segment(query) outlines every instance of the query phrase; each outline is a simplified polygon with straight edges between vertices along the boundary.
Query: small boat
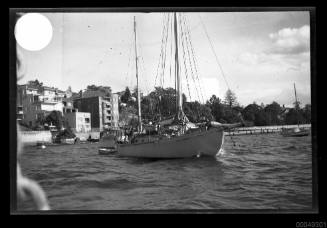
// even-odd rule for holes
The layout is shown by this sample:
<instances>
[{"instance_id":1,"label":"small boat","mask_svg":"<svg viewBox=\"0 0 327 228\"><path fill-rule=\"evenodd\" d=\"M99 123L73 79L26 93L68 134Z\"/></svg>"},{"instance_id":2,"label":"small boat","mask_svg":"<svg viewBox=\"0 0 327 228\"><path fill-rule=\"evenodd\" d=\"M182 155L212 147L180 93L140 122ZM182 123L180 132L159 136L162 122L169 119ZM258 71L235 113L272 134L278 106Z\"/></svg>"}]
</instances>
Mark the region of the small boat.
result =
<instances>
[{"instance_id":1,"label":"small boat","mask_svg":"<svg viewBox=\"0 0 327 228\"><path fill-rule=\"evenodd\" d=\"M104 155L113 154L117 152L116 140L114 135L107 134L109 135L104 135L99 141L98 151L100 155Z\"/></svg>"},{"instance_id":2,"label":"small boat","mask_svg":"<svg viewBox=\"0 0 327 228\"><path fill-rule=\"evenodd\" d=\"M101 141L98 139L94 138L90 138L86 140L89 142L93 142L93 143Z\"/></svg>"},{"instance_id":3,"label":"small boat","mask_svg":"<svg viewBox=\"0 0 327 228\"><path fill-rule=\"evenodd\" d=\"M296 128L288 129L282 129L282 130L281 134L285 137L297 137L308 136L310 134L310 130L305 129L301 129L297 127Z\"/></svg>"},{"instance_id":4,"label":"small boat","mask_svg":"<svg viewBox=\"0 0 327 228\"><path fill-rule=\"evenodd\" d=\"M310 134L310 130L308 129L304 129L299 127L299 123L298 121L298 126L294 128L288 129L282 129L281 134L285 137L297 137L308 136ZM299 107L299 103L297 99L296 89L295 82L294 84L295 102L295 110L297 110L298 112Z\"/></svg>"},{"instance_id":5,"label":"small boat","mask_svg":"<svg viewBox=\"0 0 327 228\"><path fill-rule=\"evenodd\" d=\"M117 152L117 148L115 147L99 147L99 150L98 151L100 155L106 155L113 154Z\"/></svg>"},{"instance_id":6,"label":"small boat","mask_svg":"<svg viewBox=\"0 0 327 228\"><path fill-rule=\"evenodd\" d=\"M60 140L61 144L66 144L70 145L75 144L76 138L63 138L61 139Z\"/></svg>"},{"instance_id":7,"label":"small boat","mask_svg":"<svg viewBox=\"0 0 327 228\"><path fill-rule=\"evenodd\" d=\"M41 149L45 149L46 147L44 142L37 142L36 146L37 144L37 148Z\"/></svg>"}]
</instances>

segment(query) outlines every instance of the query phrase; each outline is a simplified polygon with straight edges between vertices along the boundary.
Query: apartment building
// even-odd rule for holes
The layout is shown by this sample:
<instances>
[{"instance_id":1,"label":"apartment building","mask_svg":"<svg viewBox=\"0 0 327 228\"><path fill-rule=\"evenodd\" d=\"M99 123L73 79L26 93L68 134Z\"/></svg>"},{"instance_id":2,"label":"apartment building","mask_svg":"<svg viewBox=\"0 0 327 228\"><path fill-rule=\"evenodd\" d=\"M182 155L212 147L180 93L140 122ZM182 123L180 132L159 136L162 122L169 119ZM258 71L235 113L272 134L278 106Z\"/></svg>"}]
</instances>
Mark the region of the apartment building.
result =
<instances>
[{"instance_id":1,"label":"apartment building","mask_svg":"<svg viewBox=\"0 0 327 228\"><path fill-rule=\"evenodd\" d=\"M92 130L97 131L102 131L108 129L117 128L119 119L118 99L118 95L113 93L110 97L106 96L100 96L99 97L97 93L96 96L90 96L86 97L78 98L74 100L74 105L79 111L83 112L87 112L91 113L91 122Z\"/></svg>"},{"instance_id":2,"label":"apartment building","mask_svg":"<svg viewBox=\"0 0 327 228\"><path fill-rule=\"evenodd\" d=\"M75 112L78 111L72 107L72 101L68 102L67 103L65 91L58 90L57 88L52 87L44 86L40 84L35 84L35 81L31 81L26 84L17 86L17 120L26 124L32 127L38 124L43 119L52 111L58 111L62 113L71 112Z\"/></svg>"}]
</instances>

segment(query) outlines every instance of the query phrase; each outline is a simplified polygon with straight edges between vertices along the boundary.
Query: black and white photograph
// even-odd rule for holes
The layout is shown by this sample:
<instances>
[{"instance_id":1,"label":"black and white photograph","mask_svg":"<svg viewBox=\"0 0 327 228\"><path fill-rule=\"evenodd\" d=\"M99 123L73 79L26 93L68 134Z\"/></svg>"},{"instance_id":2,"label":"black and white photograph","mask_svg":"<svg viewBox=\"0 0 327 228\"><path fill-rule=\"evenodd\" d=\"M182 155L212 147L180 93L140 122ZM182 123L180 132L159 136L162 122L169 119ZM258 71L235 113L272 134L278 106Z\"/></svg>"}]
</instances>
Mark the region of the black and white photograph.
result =
<instances>
[{"instance_id":1,"label":"black and white photograph","mask_svg":"<svg viewBox=\"0 0 327 228\"><path fill-rule=\"evenodd\" d=\"M11 9L14 47L11 52L15 57L14 94L12 98L16 113L12 113L17 133L16 144L11 146L11 153L15 153L13 164L15 186L13 207L15 213L85 211L124 212L211 212L248 210L280 212L316 212L314 188L314 145L316 132L312 125L315 121L312 112L313 71L312 66L312 8L262 9L252 10L219 8L215 11L185 10L152 11L132 10L81 10L68 8L60 10L37 10Z\"/></svg>"}]
</instances>

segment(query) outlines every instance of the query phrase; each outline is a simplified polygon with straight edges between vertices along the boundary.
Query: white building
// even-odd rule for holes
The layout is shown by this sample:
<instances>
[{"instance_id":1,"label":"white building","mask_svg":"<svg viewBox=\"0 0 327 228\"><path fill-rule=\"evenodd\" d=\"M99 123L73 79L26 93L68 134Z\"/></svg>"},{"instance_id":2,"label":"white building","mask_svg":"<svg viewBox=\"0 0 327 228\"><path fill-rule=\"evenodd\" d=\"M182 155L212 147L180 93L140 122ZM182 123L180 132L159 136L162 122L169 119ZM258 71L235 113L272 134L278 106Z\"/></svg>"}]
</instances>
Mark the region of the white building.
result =
<instances>
[{"instance_id":1,"label":"white building","mask_svg":"<svg viewBox=\"0 0 327 228\"><path fill-rule=\"evenodd\" d=\"M64 116L66 120L67 120L70 127L73 131L75 133L83 133L90 132L91 130L91 115L90 113L82 112L73 112L69 113L65 113Z\"/></svg>"},{"instance_id":2,"label":"white building","mask_svg":"<svg viewBox=\"0 0 327 228\"><path fill-rule=\"evenodd\" d=\"M18 85L17 92L17 120L25 123L32 127L34 126L48 115L52 111L58 111L62 113L65 111L64 109L66 106L63 101L65 96L65 92L52 87L42 86L33 84L33 82L29 82L28 84L22 85ZM71 107L67 107L71 109Z\"/></svg>"}]
</instances>

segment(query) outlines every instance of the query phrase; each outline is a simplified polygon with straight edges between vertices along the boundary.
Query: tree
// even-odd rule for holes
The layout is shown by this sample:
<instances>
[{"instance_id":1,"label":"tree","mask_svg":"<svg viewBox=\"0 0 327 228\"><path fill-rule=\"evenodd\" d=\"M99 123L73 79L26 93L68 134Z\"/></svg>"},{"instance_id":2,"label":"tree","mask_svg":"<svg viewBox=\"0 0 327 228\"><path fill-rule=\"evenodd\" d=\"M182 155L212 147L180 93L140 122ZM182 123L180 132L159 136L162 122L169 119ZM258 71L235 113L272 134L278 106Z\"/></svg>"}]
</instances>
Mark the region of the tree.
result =
<instances>
[{"instance_id":1,"label":"tree","mask_svg":"<svg viewBox=\"0 0 327 228\"><path fill-rule=\"evenodd\" d=\"M61 130L62 127L67 127L68 125L67 120L66 122L62 115L60 111L51 111L49 115L47 115L44 121L44 123L47 123L49 125L55 125L58 130Z\"/></svg>"},{"instance_id":2,"label":"tree","mask_svg":"<svg viewBox=\"0 0 327 228\"><path fill-rule=\"evenodd\" d=\"M222 117L223 117L223 104L222 104L220 99L214 95L212 95L208 102L207 100L207 105L211 110L212 115L215 120L220 122Z\"/></svg>"},{"instance_id":3,"label":"tree","mask_svg":"<svg viewBox=\"0 0 327 228\"><path fill-rule=\"evenodd\" d=\"M267 121L268 119L266 111L265 113L264 110L260 110L259 112L255 114L255 123L254 121L255 126L265 126L269 125L268 121Z\"/></svg>"},{"instance_id":4,"label":"tree","mask_svg":"<svg viewBox=\"0 0 327 228\"><path fill-rule=\"evenodd\" d=\"M282 113L282 109L280 105L276 102L275 101L265 107L264 110L266 112L267 122L270 125L277 125L282 123L281 119L280 118L280 114Z\"/></svg>"},{"instance_id":5,"label":"tree","mask_svg":"<svg viewBox=\"0 0 327 228\"><path fill-rule=\"evenodd\" d=\"M206 120L212 120L213 118L212 114L211 113L211 109L206 105L198 103L200 102L194 101L196 102L188 102L184 103L183 108L183 110L184 112L191 122L202 122Z\"/></svg>"},{"instance_id":6,"label":"tree","mask_svg":"<svg viewBox=\"0 0 327 228\"><path fill-rule=\"evenodd\" d=\"M131 96L131 93L128 87L127 86L124 93L121 97L121 102L126 103L130 100Z\"/></svg>"},{"instance_id":7,"label":"tree","mask_svg":"<svg viewBox=\"0 0 327 228\"><path fill-rule=\"evenodd\" d=\"M32 86L38 87L42 87L43 85L43 83L38 81L36 78L34 81L29 81L28 84Z\"/></svg>"},{"instance_id":8,"label":"tree","mask_svg":"<svg viewBox=\"0 0 327 228\"><path fill-rule=\"evenodd\" d=\"M300 101L296 101L293 103L294 105L295 110L299 111L300 110L300 106L301 102Z\"/></svg>"},{"instance_id":9,"label":"tree","mask_svg":"<svg viewBox=\"0 0 327 228\"><path fill-rule=\"evenodd\" d=\"M230 107L234 107L233 106L237 105L237 101L236 94L232 91L229 89L226 92L225 99L225 103L229 105Z\"/></svg>"},{"instance_id":10,"label":"tree","mask_svg":"<svg viewBox=\"0 0 327 228\"><path fill-rule=\"evenodd\" d=\"M254 123L255 121L256 115L263 109L260 106L255 103L251 104L250 104L243 109L242 114L245 120Z\"/></svg>"},{"instance_id":11,"label":"tree","mask_svg":"<svg viewBox=\"0 0 327 228\"><path fill-rule=\"evenodd\" d=\"M311 123L311 104L306 104L304 108L303 109L303 116L305 120L305 123Z\"/></svg>"},{"instance_id":12,"label":"tree","mask_svg":"<svg viewBox=\"0 0 327 228\"><path fill-rule=\"evenodd\" d=\"M141 104L141 112L144 119L156 119L156 115L159 114L156 112L159 101L159 99L156 99L155 97L147 96L146 96L142 99Z\"/></svg>"},{"instance_id":13,"label":"tree","mask_svg":"<svg viewBox=\"0 0 327 228\"><path fill-rule=\"evenodd\" d=\"M72 92L72 90L71 86L68 86L68 87L67 91L70 92Z\"/></svg>"},{"instance_id":14,"label":"tree","mask_svg":"<svg viewBox=\"0 0 327 228\"><path fill-rule=\"evenodd\" d=\"M290 109L288 113L286 113L286 115L285 120L286 124L290 125L301 124L305 123L305 119L301 112L297 111L295 108L291 108L293 109Z\"/></svg>"},{"instance_id":15,"label":"tree","mask_svg":"<svg viewBox=\"0 0 327 228\"><path fill-rule=\"evenodd\" d=\"M111 87L109 86L100 86L92 85L88 85L86 91L84 93L92 92L96 92L99 94L97 95L106 96L111 96L112 90L111 92Z\"/></svg>"}]
</instances>

